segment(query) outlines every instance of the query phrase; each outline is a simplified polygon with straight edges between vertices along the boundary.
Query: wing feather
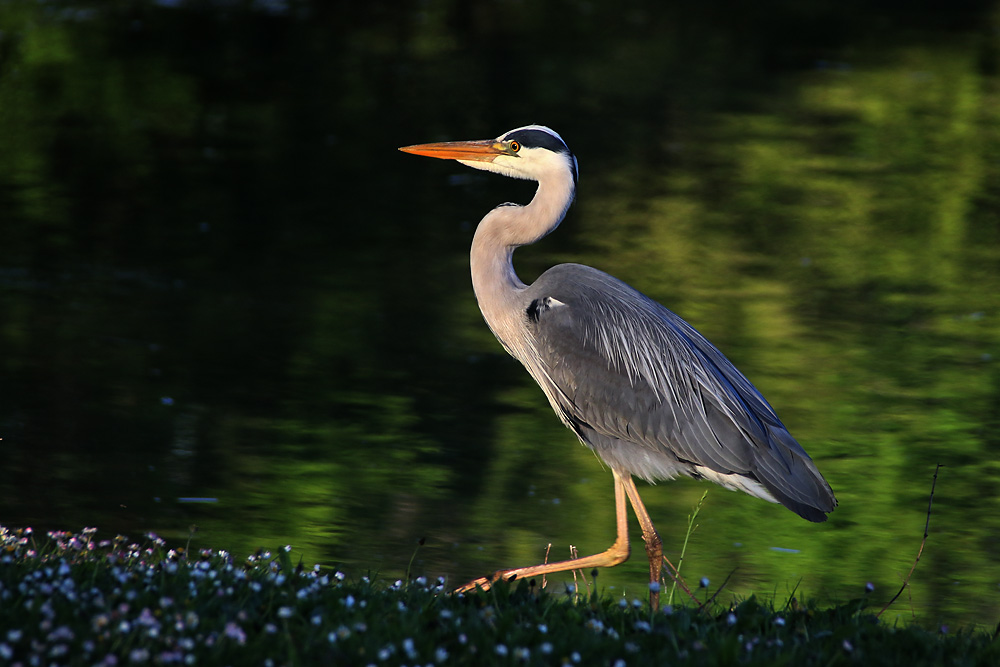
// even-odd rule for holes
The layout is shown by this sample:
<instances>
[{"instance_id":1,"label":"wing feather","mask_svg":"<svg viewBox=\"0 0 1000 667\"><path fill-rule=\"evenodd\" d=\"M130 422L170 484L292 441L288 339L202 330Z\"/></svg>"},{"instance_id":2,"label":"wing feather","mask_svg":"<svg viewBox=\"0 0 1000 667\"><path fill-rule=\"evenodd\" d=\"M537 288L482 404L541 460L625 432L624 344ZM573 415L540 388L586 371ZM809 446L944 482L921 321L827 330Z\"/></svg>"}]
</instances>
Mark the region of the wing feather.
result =
<instances>
[{"instance_id":1,"label":"wing feather","mask_svg":"<svg viewBox=\"0 0 1000 667\"><path fill-rule=\"evenodd\" d=\"M741 476L763 485L777 500L809 519L819 520L837 504L830 489L802 447L788 433L766 400L720 351L677 315L612 276L583 265L566 264L551 268L527 289L529 299L552 298L567 306L547 310L528 324L538 357L529 368L566 421L601 454L600 442L607 448L624 441L643 448L649 468L628 471L645 478L656 477L654 456L671 461L658 469L687 465L723 476Z\"/></svg>"}]
</instances>

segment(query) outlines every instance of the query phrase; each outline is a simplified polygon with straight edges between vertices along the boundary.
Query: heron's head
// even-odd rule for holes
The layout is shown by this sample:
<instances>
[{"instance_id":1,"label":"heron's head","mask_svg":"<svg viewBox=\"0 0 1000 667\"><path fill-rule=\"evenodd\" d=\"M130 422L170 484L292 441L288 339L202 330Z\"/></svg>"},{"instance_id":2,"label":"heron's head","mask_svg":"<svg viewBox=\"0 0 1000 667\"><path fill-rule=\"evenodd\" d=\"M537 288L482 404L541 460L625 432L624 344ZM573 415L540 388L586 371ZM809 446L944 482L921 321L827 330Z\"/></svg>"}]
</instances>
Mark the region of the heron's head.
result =
<instances>
[{"instance_id":1,"label":"heron's head","mask_svg":"<svg viewBox=\"0 0 1000 667\"><path fill-rule=\"evenodd\" d=\"M514 178L542 181L551 176L571 177L574 187L578 177L578 172L576 159L558 133L547 127L539 125L528 125L507 132L492 140L447 142L416 145L399 148L404 152L445 159L453 159L470 167L502 174Z\"/></svg>"}]
</instances>

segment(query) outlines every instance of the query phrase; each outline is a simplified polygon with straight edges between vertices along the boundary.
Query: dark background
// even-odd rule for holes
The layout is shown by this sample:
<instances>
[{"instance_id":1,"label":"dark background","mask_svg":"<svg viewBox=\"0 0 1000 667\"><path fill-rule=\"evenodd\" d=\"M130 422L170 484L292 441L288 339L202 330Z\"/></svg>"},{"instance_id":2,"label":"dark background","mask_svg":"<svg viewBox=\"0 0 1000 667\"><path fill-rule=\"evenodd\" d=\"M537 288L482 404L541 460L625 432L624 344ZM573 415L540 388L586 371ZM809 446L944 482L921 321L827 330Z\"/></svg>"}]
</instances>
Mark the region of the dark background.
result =
<instances>
[{"instance_id":1,"label":"dark background","mask_svg":"<svg viewBox=\"0 0 1000 667\"><path fill-rule=\"evenodd\" d=\"M526 282L559 261L581 261L615 274L674 309L712 339L761 389L831 482L841 503L826 525L809 525L777 506L686 480L641 489L673 559L680 550L688 514L707 487L709 494L688 548L685 573L719 582L736 566L729 589L784 600L791 593L841 602L876 582L875 600L890 598L908 571L922 535L933 467L942 463L929 542L900 615L926 621L996 623L999 601L1000 271L998 13L996 3L428 1L424 2L13 2L0 13L0 523L46 530L97 526L100 535L157 533L180 545L197 525L194 544L242 552L289 543L308 561L397 578L417 550L416 570L460 581L496 568L539 562L551 541L554 555L601 551L613 540L612 477L554 418L540 392L483 325L468 282L467 252L476 221L499 201L528 201L533 186L397 152L395 147L425 141L490 138L526 123L545 123L560 132L580 159L579 201L557 233L515 257ZM612 592L643 596L643 558L636 558L600 579Z\"/></svg>"}]
</instances>

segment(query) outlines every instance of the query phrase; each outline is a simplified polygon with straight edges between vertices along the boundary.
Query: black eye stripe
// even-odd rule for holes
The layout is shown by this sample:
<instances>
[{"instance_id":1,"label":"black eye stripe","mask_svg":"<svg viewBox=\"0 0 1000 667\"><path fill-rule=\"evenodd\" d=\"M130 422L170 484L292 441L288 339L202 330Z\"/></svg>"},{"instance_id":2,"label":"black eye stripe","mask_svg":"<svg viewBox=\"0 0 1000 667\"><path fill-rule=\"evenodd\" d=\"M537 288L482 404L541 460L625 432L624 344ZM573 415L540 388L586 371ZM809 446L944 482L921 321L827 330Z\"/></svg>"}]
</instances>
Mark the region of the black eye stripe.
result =
<instances>
[{"instance_id":1,"label":"black eye stripe","mask_svg":"<svg viewBox=\"0 0 1000 667\"><path fill-rule=\"evenodd\" d=\"M522 146L532 148L544 148L559 153L569 153L568 147L560 140L547 132L534 129L524 129L508 134L504 139L508 141L518 143Z\"/></svg>"}]
</instances>

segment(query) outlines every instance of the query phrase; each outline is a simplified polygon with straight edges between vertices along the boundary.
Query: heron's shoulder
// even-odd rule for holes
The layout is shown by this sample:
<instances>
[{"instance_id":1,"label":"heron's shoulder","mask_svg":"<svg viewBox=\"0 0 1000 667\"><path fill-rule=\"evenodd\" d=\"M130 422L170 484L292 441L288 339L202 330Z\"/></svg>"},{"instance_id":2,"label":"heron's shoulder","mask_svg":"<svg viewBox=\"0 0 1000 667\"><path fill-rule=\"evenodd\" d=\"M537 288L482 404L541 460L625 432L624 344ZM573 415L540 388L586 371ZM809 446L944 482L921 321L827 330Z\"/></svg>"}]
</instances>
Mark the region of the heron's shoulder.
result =
<instances>
[{"instance_id":1,"label":"heron's shoulder","mask_svg":"<svg viewBox=\"0 0 1000 667\"><path fill-rule=\"evenodd\" d=\"M589 300L612 298L624 296L642 296L636 290L617 278L595 268L581 264L567 263L554 266L546 271L527 289L534 298L551 297L563 300L567 298L581 298Z\"/></svg>"}]
</instances>

